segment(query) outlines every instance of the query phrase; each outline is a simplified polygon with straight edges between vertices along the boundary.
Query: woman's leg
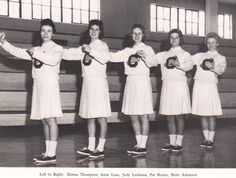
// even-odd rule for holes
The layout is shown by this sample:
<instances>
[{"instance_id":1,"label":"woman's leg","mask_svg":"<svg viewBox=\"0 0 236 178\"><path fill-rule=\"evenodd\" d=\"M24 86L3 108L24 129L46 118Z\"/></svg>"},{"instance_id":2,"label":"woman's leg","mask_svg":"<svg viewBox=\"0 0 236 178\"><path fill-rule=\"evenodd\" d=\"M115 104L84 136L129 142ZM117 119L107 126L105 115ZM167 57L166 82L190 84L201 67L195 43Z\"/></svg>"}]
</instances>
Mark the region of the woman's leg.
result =
<instances>
[{"instance_id":1,"label":"woman's leg","mask_svg":"<svg viewBox=\"0 0 236 178\"><path fill-rule=\"evenodd\" d=\"M206 116L201 116L201 125L204 137L207 142L209 139L209 128L208 117Z\"/></svg>"},{"instance_id":2,"label":"woman's leg","mask_svg":"<svg viewBox=\"0 0 236 178\"><path fill-rule=\"evenodd\" d=\"M49 126L45 120L42 120L43 129L45 140L45 144L46 148L44 153L42 154L46 156L47 154L48 156L49 147L50 137L49 130Z\"/></svg>"},{"instance_id":3,"label":"woman's leg","mask_svg":"<svg viewBox=\"0 0 236 178\"><path fill-rule=\"evenodd\" d=\"M175 116L173 115L169 116L167 116L167 120L169 135L170 145L175 145L176 143L176 138L177 130L175 120Z\"/></svg>"},{"instance_id":4,"label":"woman's leg","mask_svg":"<svg viewBox=\"0 0 236 178\"><path fill-rule=\"evenodd\" d=\"M107 122L106 118L99 118L97 119L100 126L100 136L98 145L96 149L97 150L101 152L105 151L104 150L105 142L106 142L107 128Z\"/></svg>"},{"instance_id":5,"label":"woman's leg","mask_svg":"<svg viewBox=\"0 0 236 178\"><path fill-rule=\"evenodd\" d=\"M184 134L184 116L182 115L177 115L176 118L177 128L177 132L176 145L181 146L182 146L182 142Z\"/></svg>"},{"instance_id":6,"label":"woman's leg","mask_svg":"<svg viewBox=\"0 0 236 178\"><path fill-rule=\"evenodd\" d=\"M96 122L95 118L90 118L88 119L87 120L88 139L88 146L83 148L83 149L77 151L77 153L84 155L88 155L87 156L91 154L94 150L95 152L96 140L95 136L96 130L96 124L95 120Z\"/></svg>"},{"instance_id":7,"label":"woman's leg","mask_svg":"<svg viewBox=\"0 0 236 178\"><path fill-rule=\"evenodd\" d=\"M49 127L49 149L48 156L51 157L55 156L56 154L57 143L59 130L58 129L57 119L55 117L53 118L49 118L45 119L45 120Z\"/></svg>"},{"instance_id":8,"label":"woman's leg","mask_svg":"<svg viewBox=\"0 0 236 178\"><path fill-rule=\"evenodd\" d=\"M96 132L96 125L95 120L96 122L95 118L91 118L87 120L88 136L89 136L88 139L88 148L90 151L94 151L95 149L96 140L95 136Z\"/></svg>"},{"instance_id":9,"label":"woman's leg","mask_svg":"<svg viewBox=\"0 0 236 178\"><path fill-rule=\"evenodd\" d=\"M214 116L209 116L208 121L209 135L209 141L214 142L214 138L216 127L216 117Z\"/></svg>"},{"instance_id":10,"label":"woman's leg","mask_svg":"<svg viewBox=\"0 0 236 178\"><path fill-rule=\"evenodd\" d=\"M142 127L141 132L141 143L140 147L142 148L146 148L146 144L148 139L149 131L150 128L148 115L142 115L140 116L141 124L141 129Z\"/></svg>"},{"instance_id":11,"label":"woman's leg","mask_svg":"<svg viewBox=\"0 0 236 178\"><path fill-rule=\"evenodd\" d=\"M59 133L57 121L55 117L53 118L48 118L45 120L49 127L49 140L52 141L57 141L58 139L58 133Z\"/></svg>"},{"instance_id":12,"label":"woman's leg","mask_svg":"<svg viewBox=\"0 0 236 178\"><path fill-rule=\"evenodd\" d=\"M139 120L139 116L137 115L130 115L130 116L132 127L134 131L137 144L137 145L135 146L140 147L141 141L141 125Z\"/></svg>"}]
</instances>

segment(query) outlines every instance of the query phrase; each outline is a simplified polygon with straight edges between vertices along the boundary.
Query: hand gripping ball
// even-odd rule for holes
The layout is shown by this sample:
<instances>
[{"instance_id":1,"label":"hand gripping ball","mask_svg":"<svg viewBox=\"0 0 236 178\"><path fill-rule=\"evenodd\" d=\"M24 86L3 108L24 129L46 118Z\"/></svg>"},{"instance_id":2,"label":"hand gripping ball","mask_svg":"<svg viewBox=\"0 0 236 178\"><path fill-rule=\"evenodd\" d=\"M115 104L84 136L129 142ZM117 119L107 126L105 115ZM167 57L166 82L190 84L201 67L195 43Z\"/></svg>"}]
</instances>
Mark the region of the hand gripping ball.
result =
<instances>
[{"instance_id":1,"label":"hand gripping ball","mask_svg":"<svg viewBox=\"0 0 236 178\"><path fill-rule=\"evenodd\" d=\"M212 63L213 65L214 63L214 59L210 58L208 59L204 59L201 65L199 66L204 70L210 70L210 68L205 64L208 62Z\"/></svg>"},{"instance_id":2,"label":"hand gripping ball","mask_svg":"<svg viewBox=\"0 0 236 178\"><path fill-rule=\"evenodd\" d=\"M177 60L177 56L174 56L167 58L165 65L167 69L174 69L175 67L176 66L172 65L172 61L173 62Z\"/></svg>"},{"instance_id":3,"label":"hand gripping ball","mask_svg":"<svg viewBox=\"0 0 236 178\"><path fill-rule=\"evenodd\" d=\"M127 62L130 67L136 67L138 65L138 61L142 60L141 59L141 58L138 54L134 54L130 56L128 60L128 62Z\"/></svg>"}]
</instances>

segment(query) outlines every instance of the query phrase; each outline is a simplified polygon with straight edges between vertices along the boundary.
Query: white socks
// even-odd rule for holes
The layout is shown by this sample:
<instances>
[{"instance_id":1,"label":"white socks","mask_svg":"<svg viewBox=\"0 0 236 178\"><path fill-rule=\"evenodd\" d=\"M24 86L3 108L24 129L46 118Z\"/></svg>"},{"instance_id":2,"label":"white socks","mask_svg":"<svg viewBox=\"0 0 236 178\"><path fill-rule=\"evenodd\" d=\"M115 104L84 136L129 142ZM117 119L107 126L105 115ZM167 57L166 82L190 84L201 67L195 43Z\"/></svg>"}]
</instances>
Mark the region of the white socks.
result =
<instances>
[{"instance_id":1,"label":"white socks","mask_svg":"<svg viewBox=\"0 0 236 178\"><path fill-rule=\"evenodd\" d=\"M215 133L215 131L209 131L209 138L208 136L209 141L213 142Z\"/></svg>"},{"instance_id":2,"label":"white socks","mask_svg":"<svg viewBox=\"0 0 236 178\"><path fill-rule=\"evenodd\" d=\"M176 145L176 136L178 135L171 134L173 135L169 135L170 145Z\"/></svg>"},{"instance_id":3,"label":"white socks","mask_svg":"<svg viewBox=\"0 0 236 178\"><path fill-rule=\"evenodd\" d=\"M88 148L90 151L94 151L95 149L96 138L94 137L89 137L88 140Z\"/></svg>"},{"instance_id":4,"label":"white socks","mask_svg":"<svg viewBox=\"0 0 236 178\"><path fill-rule=\"evenodd\" d=\"M136 141L137 142L136 146L139 147L140 147L141 143L142 135L135 135Z\"/></svg>"},{"instance_id":5,"label":"white socks","mask_svg":"<svg viewBox=\"0 0 236 178\"><path fill-rule=\"evenodd\" d=\"M45 140L46 150L44 154L45 156L49 156L52 157L56 155L57 141L55 141Z\"/></svg>"},{"instance_id":6,"label":"white socks","mask_svg":"<svg viewBox=\"0 0 236 178\"><path fill-rule=\"evenodd\" d=\"M203 134L206 141L210 140L209 139L209 130L203 130Z\"/></svg>"},{"instance_id":7,"label":"white socks","mask_svg":"<svg viewBox=\"0 0 236 178\"><path fill-rule=\"evenodd\" d=\"M45 140L45 143L46 149L44 154L45 156L48 155L49 149L49 145L50 141L49 140Z\"/></svg>"},{"instance_id":8,"label":"white socks","mask_svg":"<svg viewBox=\"0 0 236 178\"><path fill-rule=\"evenodd\" d=\"M182 146L183 135L177 135L176 141L176 145L181 146Z\"/></svg>"},{"instance_id":9,"label":"white socks","mask_svg":"<svg viewBox=\"0 0 236 178\"><path fill-rule=\"evenodd\" d=\"M147 138L148 140L148 135L135 135L136 140L137 144L137 147L142 148L146 148Z\"/></svg>"},{"instance_id":10,"label":"white socks","mask_svg":"<svg viewBox=\"0 0 236 178\"><path fill-rule=\"evenodd\" d=\"M105 150L104 149L106 139L102 138L99 138L99 142L97 148L96 149L101 152Z\"/></svg>"},{"instance_id":11,"label":"white socks","mask_svg":"<svg viewBox=\"0 0 236 178\"><path fill-rule=\"evenodd\" d=\"M177 135L171 134L173 135L169 135L170 145L176 146L174 145L182 146L183 135Z\"/></svg>"},{"instance_id":12,"label":"white socks","mask_svg":"<svg viewBox=\"0 0 236 178\"><path fill-rule=\"evenodd\" d=\"M47 155L50 157L52 157L56 155L57 141L49 141L49 147Z\"/></svg>"},{"instance_id":13,"label":"white socks","mask_svg":"<svg viewBox=\"0 0 236 178\"><path fill-rule=\"evenodd\" d=\"M96 142L96 138L94 137L89 137L88 140L88 148L90 151L94 151L95 150ZM104 151L104 148L106 140L105 138L99 138L99 142L97 148L96 149L101 152Z\"/></svg>"},{"instance_id":14,"label":"white socks","mask_svg":"<svg viewBox=\"0 0 236 178\"><path fill-rule=\"evenodd\" d=\"M203 130L203 134L205 138L205 140L213 142L214 140L215 131Z\"/></svg>"},{"instance_id":15,"label":"white socks","mask_svg":"<svg viewBox=\"0 0 236 178\"><path fill-rule=\"evenodd\" d=\"M141 140L140 147L142 148L146 148L147 138L148 140L148 135L141 135Z\"/></svg>"}]
</instances>

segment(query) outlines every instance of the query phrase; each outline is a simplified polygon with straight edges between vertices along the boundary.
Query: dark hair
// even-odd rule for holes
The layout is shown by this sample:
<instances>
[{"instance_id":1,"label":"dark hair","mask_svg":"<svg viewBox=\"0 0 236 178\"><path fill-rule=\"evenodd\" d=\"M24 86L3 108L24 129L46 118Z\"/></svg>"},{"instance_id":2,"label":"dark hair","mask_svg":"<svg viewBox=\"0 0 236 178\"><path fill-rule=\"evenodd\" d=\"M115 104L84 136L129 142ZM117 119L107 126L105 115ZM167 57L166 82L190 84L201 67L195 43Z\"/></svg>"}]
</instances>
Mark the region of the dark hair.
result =
<instances>
[{"instance_id":1,"label":"dark hair","mask_svg":"<svg viewBox=\"0 0 236 178\"><path fill-rule=\"evenodd\" d=\"M179 35L180 40L179 45L181 46L182 45L184 41L183 40L183 35L181 31L182 30L177 29L173 29L169 31L168 36L169 41L170 43L170 38L171 34L176 33Z\"/></svg>"},{"instance_id":2,"label":"dark hair","mask_svg":"<svg viewBox=\"0 0 236 178\"><path fill-rule=\"evenodd\" d=\"M43 26L47 25L52 27L53 31L53 34L57 33L56 32L55 24L54 23L51 19L47 18L48 19L43 19L40 24L40 31L42 27Z\"/></svg>"},{"instance_id":3,"label":"dark hair","mask_svg":"<svg viewBox=\"0 0 236 178\"><path fill-rule=\"evenodd\" d=\"M141 24L135 23L137 24L133 24L130 29L130 33L129 34L132 40L134 40L132 38L132 34L134 29L137 28L141 29L143 35L142 38L142 42L146 42L147 38L147 33L145 27Z\"/></svg>"},{"instance_id":4,"label":"dark hair","mask_svg":"<svg viewBox=\"0 0 236 178\"><path fill-rule=\"evenodd\" d=\"M98 26L100 30L99 39L102 39L104 37L104 33L103 22L102 21L97 19L92 19L94 20L90 20L87 31L89 33L90 28L94 25L97 25Z\"/></svg>"}]
</instances>

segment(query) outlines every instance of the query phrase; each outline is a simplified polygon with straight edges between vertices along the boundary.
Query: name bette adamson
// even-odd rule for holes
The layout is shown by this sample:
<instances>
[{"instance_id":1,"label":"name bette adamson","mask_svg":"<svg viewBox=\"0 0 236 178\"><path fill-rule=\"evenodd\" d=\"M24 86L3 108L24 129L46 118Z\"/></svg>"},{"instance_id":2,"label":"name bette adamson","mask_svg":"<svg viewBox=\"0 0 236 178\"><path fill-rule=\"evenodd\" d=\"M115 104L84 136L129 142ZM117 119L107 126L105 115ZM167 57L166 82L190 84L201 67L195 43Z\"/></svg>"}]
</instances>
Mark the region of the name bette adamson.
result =
<instances>
[{"instance_id":1,"label":"name bette adamson","mask_svg":"<svg viewBox=\"0 0 236 178\"><path fill-rule=\"evenodd\" d=\"M195 173L180 173L182 174L175 173L171 173L171 177L185 176L188 177L195 177L198 175Z\"/></svg>"}]
</instances>

